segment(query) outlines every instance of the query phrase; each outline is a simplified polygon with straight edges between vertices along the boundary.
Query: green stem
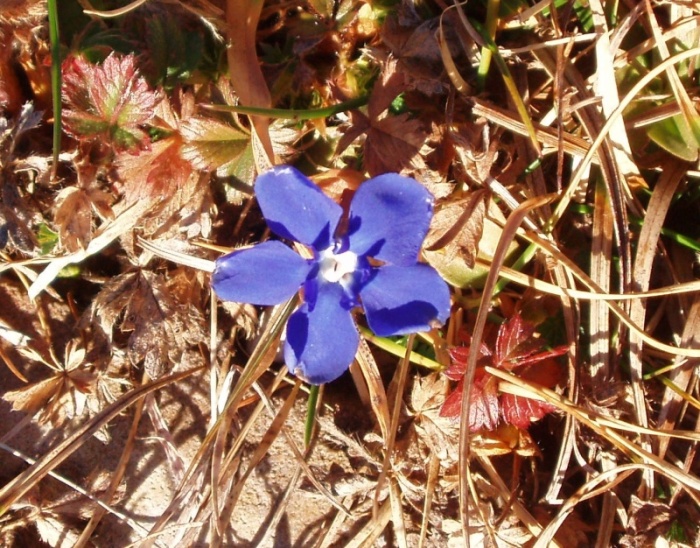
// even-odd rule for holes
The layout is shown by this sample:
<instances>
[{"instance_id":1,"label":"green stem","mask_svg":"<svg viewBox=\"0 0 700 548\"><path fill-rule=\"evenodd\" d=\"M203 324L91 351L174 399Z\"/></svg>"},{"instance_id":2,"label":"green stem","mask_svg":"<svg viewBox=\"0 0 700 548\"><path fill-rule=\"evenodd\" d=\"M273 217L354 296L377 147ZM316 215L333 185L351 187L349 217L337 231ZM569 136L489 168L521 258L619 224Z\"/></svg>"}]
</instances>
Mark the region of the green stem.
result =
<instances>
[{"instance_id":1,"label":"green stem","mask_svg":"<svg viewBox=\"0 0 700 548\"><path fill-rule=\"evenodd\" d=\"M486 31L490 39L494 42L498 21L498 14L500 7L500 0L489 0L487 4L486 27ZM477 73L478 90L484 91L487 76L493 54L491 49L484 45L481 50L481 59Z\"/></svg>"},{"instance_id":2,"label":"green stem","mask_svg":"<svg viewBox=\"0 0 700 548\"><path fill-rule=\"evenodd\" d=\"M319 393L319 385L311 385L309 391L309 395L307 407L307 413L305 425L305 432L304 439L305 447L308 448L311 442L315 422L317 405Z\"/></svg>"},{"instance_id":3,"label":"green stem","mask_svg":"<svg viewBox=\"0 0 700 548\"><path fill-rule=\"evenodd\" d=\"M368 329L362 326L358 326L363 337L371 342L376 346L398 357L403 358L406 354L406 347L387 338L377 336ZM412 363L437 371L444 369L444 366L433 360L415 352L411 352L409 358Z\"/></svg>"},{"instance_id":4,"label":"green stem","mask_svg":"<svg viewBox=\"0 0 700 548\"><path fill-rule=\"evenodd\" d=\"M51 78L52 102L54 115L53 130L53 163L51 173L51 180L56 178L59 156L61 145L62 105L61 100L61 60L60 41L57 0L48 0L48 9L49 31L51 46Z\"/></svg>"},{"instance_id":5,"label":"green stem","mask_svg":"<svg viewBox=\"0 0 700 548\"><path fill-rule=\"evenodd\" d=\"M235 112L241 114L274 118L296 120L304 120L326 118L345 111L354 109L368 104L368 96L364 96L319 109L282 109L244 106L238 105L234 106L226 105L201 105L207 109L216 111Z\"/></svg>"},{"instance_id":6,"label":"green stem","mask_svg":"<svg viewBox=\"0 0 700 548\"><path fill-rule=\"evenodd\" d=\"M518 90L507 64L501 55L494 41L488 34L486 29L476 21L470 20L471 24L481 37L484 42L484 48L490 50L494 62L501 73L502 78L525 127L534 149L539 157L541 156L541 148L537 139L537 133L527 110L527 108Z\"/></svg>"}]
</instances>

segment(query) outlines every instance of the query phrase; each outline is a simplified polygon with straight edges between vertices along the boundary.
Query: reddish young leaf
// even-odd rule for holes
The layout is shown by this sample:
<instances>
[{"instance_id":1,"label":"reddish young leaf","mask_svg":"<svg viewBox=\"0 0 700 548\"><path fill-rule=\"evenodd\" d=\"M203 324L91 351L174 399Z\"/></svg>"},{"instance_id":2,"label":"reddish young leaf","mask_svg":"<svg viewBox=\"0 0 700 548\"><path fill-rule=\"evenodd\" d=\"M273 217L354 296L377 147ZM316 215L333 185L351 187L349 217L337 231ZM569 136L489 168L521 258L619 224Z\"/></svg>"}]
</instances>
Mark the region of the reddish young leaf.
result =
<instances>
[{"instance_id":1,"label":"reddish young leaf","mask_svg":"<svg viewBox=\"0 0 700 548\"><path fill-rule=\"evenodd\" d=\"M149 145L148 135L141 128L153 118L154 108L162 98L149 87L144 79L140 77L136 68L134 55L120 57L113 53L100 65L93 65L80 57L70 57L63 63L63 99L67 108L63 112L64 128L68 134L79 140L103 140L109 143L118 151L145 148Z\"/></svg>"},{"instance_id":2,"label":"reddish young leaf","mask_svg":"<svg viewBox=\"0 0 700 548\"><path fill-rule=\"evenodd\" d=\"M532 421L538 420L556 408L546 402L497 392L498 381L483 370L483 364L518 372L520 377L546 387L554 387L561 379L561 367L552 358L562 355L568 351L568 346L561 346L554 349L541 351L544 340L535 336L535 325L523 319L517 310L499 329L494 345L496 351L492 354L485 342L481 344L480 355L470 398L469 423L470 431L493 430L498 426L499 417L506 423L525 430ZM440 416L457 417L460 413L464 388L463 379L470 350L468 346L452 348L449 352L453 362L444 374L449 378L460 382L455 389L446 399L440 412Z\"/></svg>"},{"instance_id":3,"label":"reddish young leaf","mask_svg":"<svg viewBox=\"0 0 700 548\"><path fill-rule=\"evenodd\" d=\"M510 370L514 368L539 362L549 358L564 355L568 350L568 346L563 345L553 349L542 351L543 341L535 336L535 325L524 320L520 314L516 312L511 318L500 327L497 340L494 364L499 367Z\"/></svg>"},{"instance_id":4,"label":"reddish young leaf","mask_svg":"<svg viewBox=\"0 0 700 548\"><path fill-rule=\"evenodd\" d=\"M548 413L553 411L557 408L545 402L528 398L517 396L510 394L503 394L500 399L502 417L505 423L510 424L522 429L527 429L531 422L538 421Z\"/></svg>"},{"instance_id":5,"label":"reddish young leaf","mask_svg":"<svg viewBox=\"0 0 700 548\"><path fill-rule=\"evenodd\" d=\"M496 379L486 373L483 368L477 368L470 396L469 421L469 426L472 433L481 429L494 430L498 425L500 404L497 389L498 383ZM448 395L440 411L440 417L458 417L461 412L464 382L460 374L460 379L456 389Z\"/></svg>"}]
</instances>

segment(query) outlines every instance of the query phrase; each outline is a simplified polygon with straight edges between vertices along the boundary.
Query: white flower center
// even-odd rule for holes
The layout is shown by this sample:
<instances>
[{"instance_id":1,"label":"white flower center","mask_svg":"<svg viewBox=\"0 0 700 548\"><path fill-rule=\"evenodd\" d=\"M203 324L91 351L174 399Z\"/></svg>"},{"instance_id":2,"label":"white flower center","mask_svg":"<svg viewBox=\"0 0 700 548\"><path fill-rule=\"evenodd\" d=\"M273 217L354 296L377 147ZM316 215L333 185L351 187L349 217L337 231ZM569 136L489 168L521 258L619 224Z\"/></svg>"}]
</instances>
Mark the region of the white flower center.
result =
<instances>
[{"instance_id":1,"label":"white flower center","mask_svg":"<svg viewBox=\"0 0 700 548\"><path fill-rule=\"evenodd\" d=\"M321 275L326 281L334 283L341 282L345 276L351 274L356 270L358 261L356 253L348 251L338 254L333 253L333 248L329 248L320 253L319 262Z\"/></svg>"}]
</instances>

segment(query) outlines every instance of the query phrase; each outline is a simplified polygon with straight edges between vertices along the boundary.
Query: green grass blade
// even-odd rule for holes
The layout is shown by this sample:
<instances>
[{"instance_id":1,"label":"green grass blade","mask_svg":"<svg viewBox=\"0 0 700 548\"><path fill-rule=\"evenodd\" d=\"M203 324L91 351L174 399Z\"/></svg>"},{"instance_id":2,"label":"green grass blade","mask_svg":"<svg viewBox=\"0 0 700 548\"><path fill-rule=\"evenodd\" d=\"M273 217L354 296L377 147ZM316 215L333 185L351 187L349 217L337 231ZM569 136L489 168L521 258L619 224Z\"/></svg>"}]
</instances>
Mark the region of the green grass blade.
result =
<instances>
[{"instance_id":1,"label":"green grass blade","mask_svg":"<svg viewBox=\"0 0 700 548\"><path fill-rule=\"evenodd\" d=\"M57 0L48 0L48 9L49 31L51 46L51 78L52 100L54 116L53 135L53 162L51 174L51 180L55 179L58 166L58 161L61 145L61 112L62 107L61 96L61 66L60 41Z\"/></svg>"}]
</instances>

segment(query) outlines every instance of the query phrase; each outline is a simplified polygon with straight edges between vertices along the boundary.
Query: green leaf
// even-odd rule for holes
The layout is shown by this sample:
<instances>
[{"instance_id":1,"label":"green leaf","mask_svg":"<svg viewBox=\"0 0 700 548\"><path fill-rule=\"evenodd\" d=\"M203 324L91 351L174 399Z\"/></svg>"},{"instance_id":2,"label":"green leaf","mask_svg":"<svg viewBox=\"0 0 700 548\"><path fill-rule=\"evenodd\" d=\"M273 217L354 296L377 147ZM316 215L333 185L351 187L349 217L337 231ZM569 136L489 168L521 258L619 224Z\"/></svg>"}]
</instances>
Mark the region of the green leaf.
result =
<instances>
[{"instance_id":1,"label":"green leaf","mask_svg":"<svg viewBox=\"0 0 700 548\"><path fill-rule=\"evenodd\" d=\"M182 123L181 132L184 142L181 153L183 158L189 161L198 169L209 170L216 170L218 175L222 176L231 175L235 165L250 146L250 135L234 127L212 119L193 117Z\"/></svg>"},{"instance_id":2,"label":"green leaf","mask_svg":"<svg viewBox=\"0 0 700 548\"><path fill-rule=\"evenodd\" d=\"M58 242L58 233L51 230L46 224L42 223L39 227L37 234L37 240L40 246L42 256L51 252Z\"/></svg>"},{"instance_id":3,"label":"green leaf","mask_svg":"<svg viewBox=\"0 0 700 548\"><path fill-rule=\"evenodd\" d=\"M672 154L686 161L695 161L698 157L698 150L700 145L684 118L680 115L676 115L659 121L650 126L647 132L650 139L662 148Z\"/></svg>"}]
</instances>

